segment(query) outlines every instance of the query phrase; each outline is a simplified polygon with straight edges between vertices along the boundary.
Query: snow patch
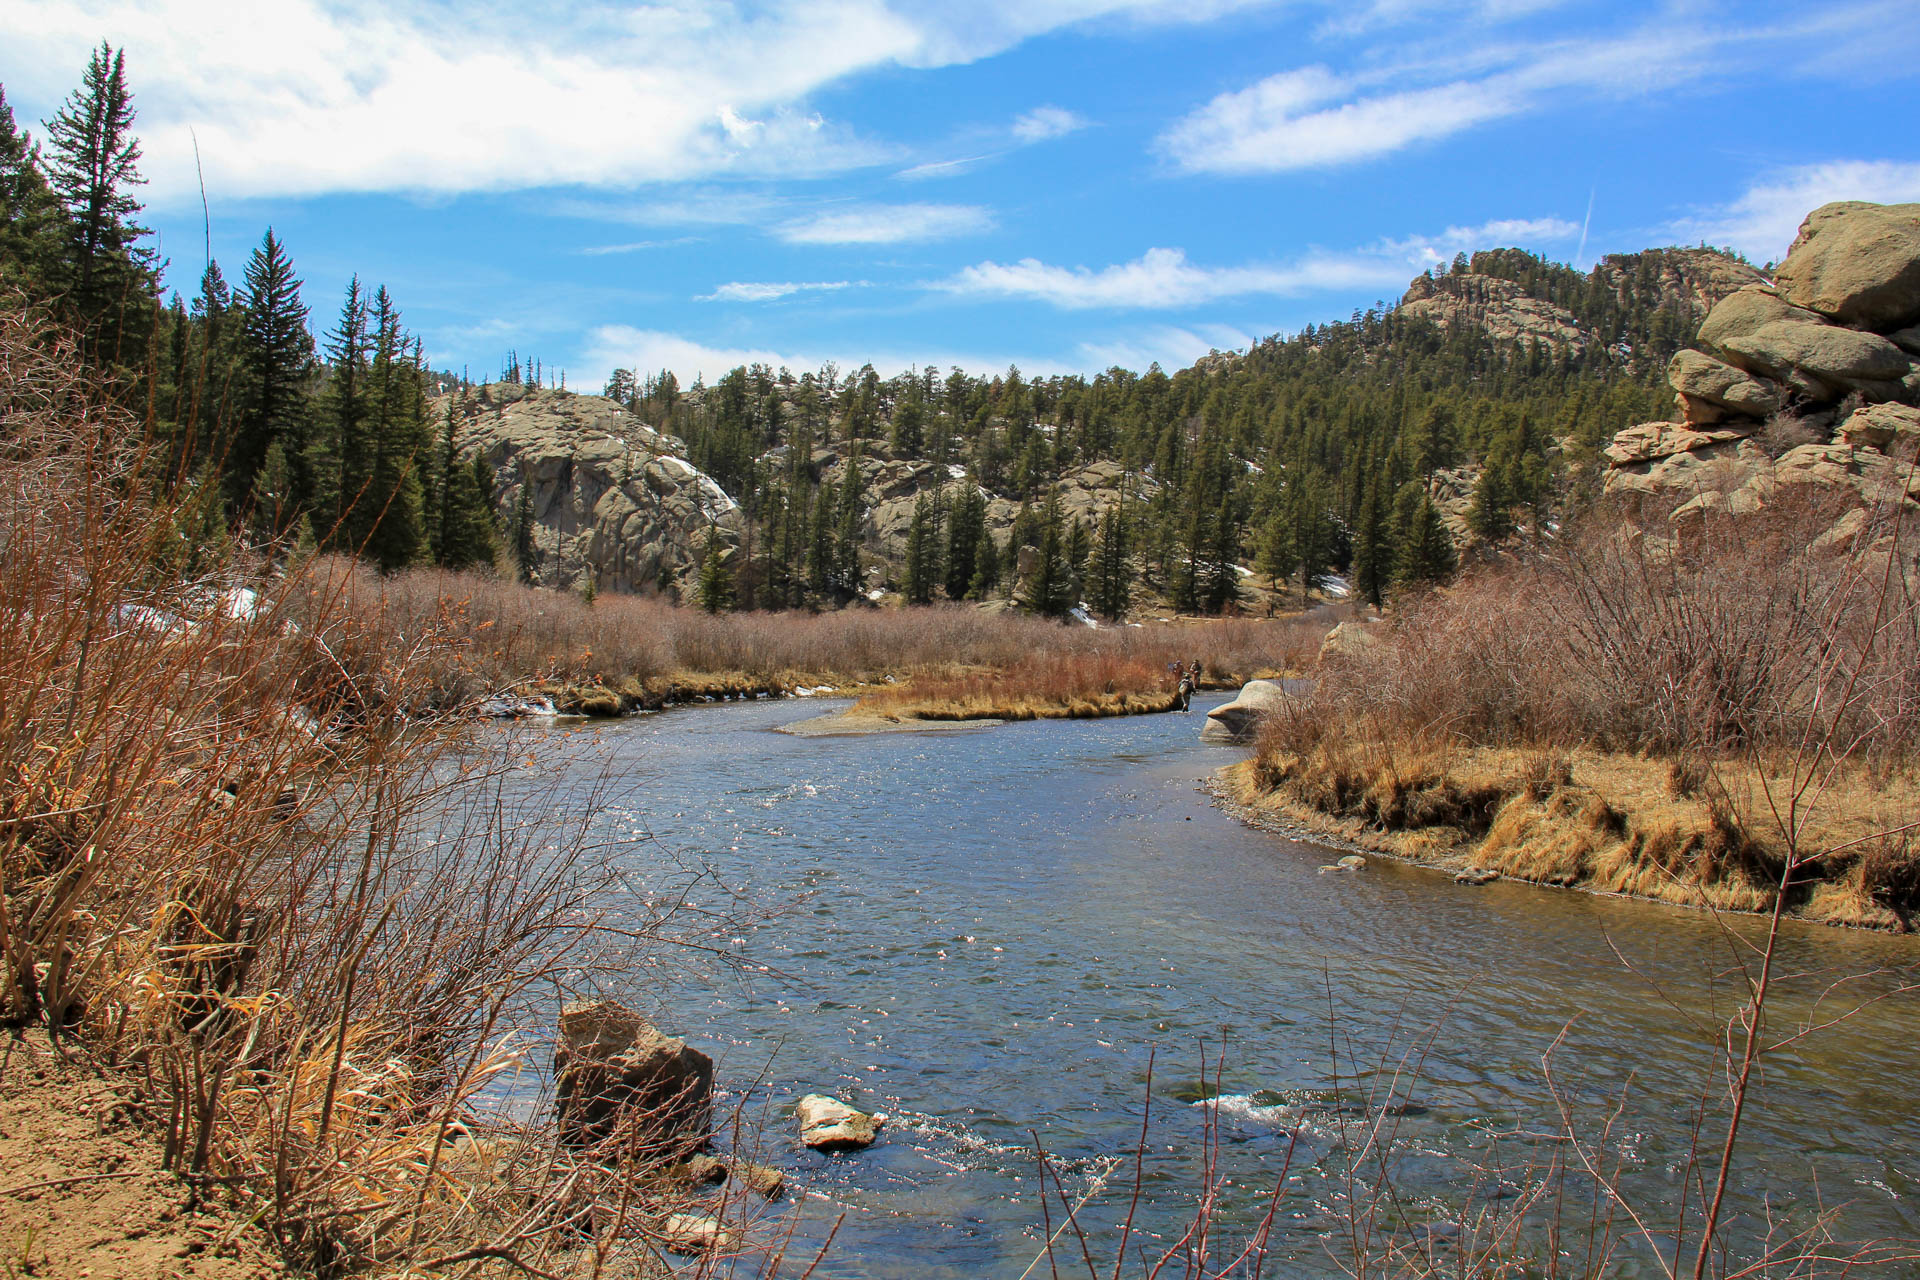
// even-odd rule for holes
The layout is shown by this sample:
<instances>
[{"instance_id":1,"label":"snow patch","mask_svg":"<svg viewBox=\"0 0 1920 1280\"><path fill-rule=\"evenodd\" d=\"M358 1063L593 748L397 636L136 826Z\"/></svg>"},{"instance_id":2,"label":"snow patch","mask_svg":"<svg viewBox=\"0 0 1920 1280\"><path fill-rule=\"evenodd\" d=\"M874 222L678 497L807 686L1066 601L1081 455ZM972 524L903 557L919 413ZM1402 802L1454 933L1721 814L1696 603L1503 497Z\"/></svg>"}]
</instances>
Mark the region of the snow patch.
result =
<instances>
[{"instance_id":1,"label":"snow patch","mask_svg":"<svg viewBox=\"0 0 1920 1280\"><path fill-rule=\"evenodd\" d=\"M1344 599L1351 596L1351 585L1345 578L1339 575L1323 575L1319 580L1323 592L1328 596L1339 599Z\"/></svg>"}]
</instances>

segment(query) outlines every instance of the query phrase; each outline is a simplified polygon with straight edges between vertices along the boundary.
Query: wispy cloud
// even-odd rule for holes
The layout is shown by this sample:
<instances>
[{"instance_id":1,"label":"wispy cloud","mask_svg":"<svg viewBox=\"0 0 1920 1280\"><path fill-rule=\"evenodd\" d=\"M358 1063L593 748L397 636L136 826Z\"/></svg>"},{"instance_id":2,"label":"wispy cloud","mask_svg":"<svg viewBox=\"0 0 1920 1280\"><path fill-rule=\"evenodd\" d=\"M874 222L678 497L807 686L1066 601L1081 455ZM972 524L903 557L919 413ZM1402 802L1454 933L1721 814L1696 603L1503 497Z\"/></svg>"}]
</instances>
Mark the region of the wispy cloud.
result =
<instances>
[{"instance_id":1,"label":"wispy cloud","mask_svg":"<svg viewBox=\"0 0 1920 1280\"><path fill-rule=\"evenodd\" d=\"M1779 170L1759 180L1726 206L1675 222L1669 229L1681 241L1703 241L1739 250L1757 263L1783 258L1806 214L1825 203L1841 200L1862 200L1883 203L1920 202L1920 162L1840 160Z\"/></svg>"},{"instance_id":2,"label":"wispy cloud","mask_svg":"<svg viewBox=\"0 0 1920 1280\"><path fill-rule=\"evenodd\" d=\"M1011 132L1016 140L1026 145L1062 137L1087 127L1087 121L1076 113L1054 105L1045 105L1026 112L1014 121Z\"/></svg>"},{"instance_id":3,"label":"wispy cloud","mask_svg":"<svg viewBox=\"0 0 1920 1280\"><path fill-rule=\"evenodd\" d=\"M979 206L918 203L893 205L861 205L828 210L793 219L774 228L776 236L790 244L851 245L874 245L939 240L984 232L995 225L990 211Z\"/></svg>"},{"instance_id":4,"label":"wispy cloud","mask_svg":"<svg viewBox=\"0 0 1920 1280\"><path fill-rule=\"evenodd\" d=\"M695 296L697 301L766 302L805 292L834 291L848 288L854 282L846 281L816 282L732 282L719 286L712 294Z\"/></svg>"},{"instance_id":5,"label":"wispy cloud","mask_svg":"<svg viewBox=\"0 0 1920 1280\"><path fill-rule=\"evenodd\" d=\"M1198 266L1178 248L1151 248L1136 260L1099 269L1051 265L1031 257L1008 265L990 261L968 267L933 287L962 296L1032 299L1064 309L1182 309L1236 297L1260 295L1287 296L1362 288L1389 288L1403 285L1410 275L1463 250L1495 244L1519 244L1568 239L1580 230L1575 223L1551 219L1503 220L1476 227L1456 227L1435 235L1392 240L1345 252L1314 251L1288 262L1221 266Z\"/></svg>"},{"instance_id":6,"label":"wispy cloud","mask_svg":"<svg viewBox=\"0 0 1920 1280\"><path fill-rule=\"evenodd\" d=\"M1675 13L1626 35L1480 48L1454 65L1409 62L1348 72L1317 64L1280 71L1245 88L1220 94L1168 127L1155 142L1157 152L1179 170L1198 173L1245 174L1284 172L1361 162L1567 101L1568 93L1623 96L1671 93L1676 85L1698 86L1746 73L1766 54L1798 47L1814 28L1829 35L1869 24L1877 7L1854 5L1818 15L1799 15L1770 26L1719 27ZM1433 6L1414 1L1372 6L1376 16L1393 17ZM1511 16L1536 6L1514 0L1480 6L1490 17Z\"/></svg>"},{"instance_id":7,"label":"wispy cloud","mask_svg":"<svg viewBox=\"0 0 1920 1280\"><path fill-rule=\"evenodd\" d=\"M995 152L985 154L919 164L899 171L893 177L907 181L917 181L957 177L969 172L984 163L998 158L1003 153Z\"/></svg>"},{"instance_id":8,"label":"wispy cloud","mask_svg":"<svg viewBox=\"0 0 1920 1280\"><path fill-rule=\"evenodd\" d=\"M696 237L684 236L661 240L649 240L585 247L578 251L583 255L592 256L618 255L672 247L677 247L696 242Z\"/></svg>"}]
</instances>

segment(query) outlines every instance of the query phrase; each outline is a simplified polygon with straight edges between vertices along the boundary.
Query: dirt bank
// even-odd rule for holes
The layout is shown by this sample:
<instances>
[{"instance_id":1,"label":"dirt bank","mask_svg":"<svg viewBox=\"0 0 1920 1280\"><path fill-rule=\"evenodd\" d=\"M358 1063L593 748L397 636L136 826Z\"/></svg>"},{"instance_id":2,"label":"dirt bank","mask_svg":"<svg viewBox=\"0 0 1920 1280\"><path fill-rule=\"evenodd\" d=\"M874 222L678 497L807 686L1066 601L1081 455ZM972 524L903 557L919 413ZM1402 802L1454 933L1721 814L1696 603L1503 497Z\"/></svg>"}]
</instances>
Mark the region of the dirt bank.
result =
<instances>
[{"instance_id":1,"label":"dirt bank","mask_svg":"<svg viewBox=\"0 0 1920 1280\"><path fill-rule=\"evenodd\" d=\"M256 1280L284 1273L270 1243L216 1187L196 1198L187 1183L160 1167L162 1145L147 1121L136 1081L100 1074L60 1058L39 1030L6 1041L0 1080L0 1275L90 1277L96 1280Z\"/></svg>"}]
</instances>

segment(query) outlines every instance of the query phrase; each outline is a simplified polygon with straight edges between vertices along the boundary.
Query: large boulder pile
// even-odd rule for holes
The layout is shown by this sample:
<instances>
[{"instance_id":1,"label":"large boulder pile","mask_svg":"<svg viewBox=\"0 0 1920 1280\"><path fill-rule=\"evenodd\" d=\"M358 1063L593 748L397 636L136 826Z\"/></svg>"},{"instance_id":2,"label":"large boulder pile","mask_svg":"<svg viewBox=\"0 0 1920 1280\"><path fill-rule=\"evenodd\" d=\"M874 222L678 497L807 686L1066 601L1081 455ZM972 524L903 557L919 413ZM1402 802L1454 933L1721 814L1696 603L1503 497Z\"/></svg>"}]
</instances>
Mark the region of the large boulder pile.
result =
<instances>
[{"instance_id":1,"label":"large boulder pile","mask_svg":"<svg viewBox=\"0 0 1920 1280\"><path fill-rule=\"evenodd\" d=\"M728 547L739 543L744 525L736 502L711 478L686 461L683 443L650 427L614 400L511 383L494 383L463 393L456 402L457 447L482 454L494 470L496 506L503 529L510 529L523 487L531 488L535 581L547 586L631 592L685 585L704 554L710 527Z\"/></svg>"},{"instance_id":2,"label":"large boulder pile","mask_svg":"<svg viewBox=\"0 0 1920 1280\"><path fill-rule=\"evenodd\" d=\"M1678 526L1716 509L1737 513L1761 509L1797 486L1845 502L1871 504L1913 500L1904 475L1920 442L1920 204L1888 205L1841 201L1810 213L1772 283L1749 284L1717 302L1700 325L1695 349L1678 352L1669 365L1668 380L1676 395L1677 421L1635 425L1619 433L1607 450L1607 492L1670 499Z\"/></svg>"}]
</instances>

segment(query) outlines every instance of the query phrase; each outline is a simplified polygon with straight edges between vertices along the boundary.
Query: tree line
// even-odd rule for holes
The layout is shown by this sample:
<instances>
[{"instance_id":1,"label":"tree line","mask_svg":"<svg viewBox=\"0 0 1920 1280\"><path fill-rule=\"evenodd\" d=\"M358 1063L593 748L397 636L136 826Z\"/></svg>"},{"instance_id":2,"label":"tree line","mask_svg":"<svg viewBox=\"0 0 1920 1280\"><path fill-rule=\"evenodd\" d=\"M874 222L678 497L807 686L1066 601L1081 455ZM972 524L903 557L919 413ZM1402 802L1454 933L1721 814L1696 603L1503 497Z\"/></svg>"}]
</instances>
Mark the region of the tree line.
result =
<instances>
[{"instance_id":1,"label":"tree line","mask_svg":"<svg viewBox=\"0 0 1920 1280\"><path fill-rule=\"evenodd\" d=\"M1488 548L1553 529L1561 507L1581 497L1568 479L1622 423L1665 415L1664 361L1698 326L1689 304L1661 286L1665 250L1620 256L1586 274L1513 249L1459 257L1449 271L1515 281L1530 295L1566 305L1600 339L1581 348L1535 340L1499 341L1478 325L1449 326L1383 306L1172 373L1113 368L1092 377L980 376L926 366L883 379L872 366L799 372L751 364L683 390L672 374L616 370L604 392L686 439L691 460L742 501L756 558L748 557L741 603L780 607L847 599L858 589L859 463L875 459L930 465L932 481L916 502L896 580L910 604L1007 594L1045 613L1062 614L1081 603L1116 618L1144 591L1181 610L1214 613L1243 606L1250 576L1307 590L1345 574L1355 592L1377 603L1392 591L1446 580L1458 556L1438 499L1473 473L1469 543ZM1121 474L1107 509L1076 522L1060 515L1061 483L1087 463L1117 463ZM985 533L984 504L995 497L1021 504L1006 538Z\"/></svg>"},{"instance_id":2,"label":"tree line","mask_svg":"<svg viewBox=\"0 0 1920 1280\"><path fill-rule=\"evenodd\" d=\"M384 286L367 291L357 277L349 284L336 323L317 344L288 247L268 227L246 263L237 289L210 256L191 300L163 287L165 268L140 221L141 154L123 53L103 43L90 57L80 84L44 126L44 146L19 124L0 84L0 289L52 310L80 339L82 355L146 415L156 481L189 497L172 567L190 571L193 559L228 535L359 553L387 570L427 562L455 568L492 564L498 554L494 474L483 458L463 459L454 448L452 403L444 423L429 421L430 381L419 338L406 331L397 305Z\"/></svg>"}]
</instances>

